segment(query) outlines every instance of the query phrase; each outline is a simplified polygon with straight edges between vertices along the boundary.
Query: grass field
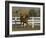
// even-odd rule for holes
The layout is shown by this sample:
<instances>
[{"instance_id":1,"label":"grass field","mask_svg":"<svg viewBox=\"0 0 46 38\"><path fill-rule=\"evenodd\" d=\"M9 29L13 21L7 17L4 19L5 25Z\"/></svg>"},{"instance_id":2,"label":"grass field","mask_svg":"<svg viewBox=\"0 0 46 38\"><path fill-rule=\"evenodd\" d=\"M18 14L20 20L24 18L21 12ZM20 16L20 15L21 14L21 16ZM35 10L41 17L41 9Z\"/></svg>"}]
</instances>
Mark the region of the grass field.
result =
<instances>
[{"instance_id":1,"label":"grass field","mask_svg":"<svg viewBox=\"0 0 46 38\"><path fill-rule=\"evenodd\" d=\"M33 29L31 24L31 26L27 25L26 27L21 27L21 25L17 25L19 24L15 25L12 25L12 31L21 31L32 30L40 30L40 26L35 25Z\"/></svg>"}]
</instances>

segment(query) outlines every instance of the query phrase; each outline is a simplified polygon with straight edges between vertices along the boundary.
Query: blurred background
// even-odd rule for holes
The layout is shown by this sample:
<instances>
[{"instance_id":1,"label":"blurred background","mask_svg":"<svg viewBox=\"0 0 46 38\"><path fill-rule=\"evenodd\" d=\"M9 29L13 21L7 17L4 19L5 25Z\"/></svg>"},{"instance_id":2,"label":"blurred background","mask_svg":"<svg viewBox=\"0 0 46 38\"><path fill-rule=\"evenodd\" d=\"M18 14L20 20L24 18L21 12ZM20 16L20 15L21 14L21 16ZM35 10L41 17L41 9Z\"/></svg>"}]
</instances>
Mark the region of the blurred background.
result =
<instances>
[{"instance_id":1,"label":"blurred background","mask_svg":"<svg viewBox=\"0 0 46 38\"><path fill-rule=\"evenodd\" d=\"M15 17L13 16L18 16L19 18L20 12L23 13L24 13L24 10L26 14L27 12L29 15L29 17L40 17L40 8L34 8L36 7L32 8L34 7L12 7L12 16Z\"/></svg>"}]
</instances>

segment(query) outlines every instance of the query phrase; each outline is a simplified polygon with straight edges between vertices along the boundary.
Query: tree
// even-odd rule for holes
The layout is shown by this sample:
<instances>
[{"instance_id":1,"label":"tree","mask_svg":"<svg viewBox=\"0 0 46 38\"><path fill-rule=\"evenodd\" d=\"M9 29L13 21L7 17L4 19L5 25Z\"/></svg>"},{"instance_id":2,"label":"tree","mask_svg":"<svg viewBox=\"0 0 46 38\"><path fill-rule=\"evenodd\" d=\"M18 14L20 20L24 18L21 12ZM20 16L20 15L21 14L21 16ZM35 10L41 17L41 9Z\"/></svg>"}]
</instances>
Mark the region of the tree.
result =
<instances>
[{"instance_id":1,"label":"tree","mask_svg":"<svg viewBox=\"0 0 46 38\"><path fill-rule=\"evenodd\" d=\"M30 17L36 17L37 14L36 13L34 9L30 9L29 14Z\"/></svg>"}]
</instances>

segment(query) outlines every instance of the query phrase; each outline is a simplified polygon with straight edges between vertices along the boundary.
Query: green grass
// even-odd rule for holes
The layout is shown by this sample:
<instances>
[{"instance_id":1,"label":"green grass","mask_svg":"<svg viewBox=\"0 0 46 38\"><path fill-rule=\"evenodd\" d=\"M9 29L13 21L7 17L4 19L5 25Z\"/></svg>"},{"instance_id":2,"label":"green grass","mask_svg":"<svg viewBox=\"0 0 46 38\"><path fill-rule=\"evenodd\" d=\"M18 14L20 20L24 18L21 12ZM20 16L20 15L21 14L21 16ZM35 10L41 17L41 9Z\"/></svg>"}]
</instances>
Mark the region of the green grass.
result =
<instances>
[{"instance_id":1,"label":"green grass","mask_svg":"<svg viewBox=\"0 0 46 38\"><path fill-rule=\"evenodd\" d=\"M32 28L32 26L20 27L22 26L16 27L15 24L13 28L12 26L12 31L23 31L34 30L40 30L40 26L34 26L34 28Z\"/></svg>"}]
</instances>

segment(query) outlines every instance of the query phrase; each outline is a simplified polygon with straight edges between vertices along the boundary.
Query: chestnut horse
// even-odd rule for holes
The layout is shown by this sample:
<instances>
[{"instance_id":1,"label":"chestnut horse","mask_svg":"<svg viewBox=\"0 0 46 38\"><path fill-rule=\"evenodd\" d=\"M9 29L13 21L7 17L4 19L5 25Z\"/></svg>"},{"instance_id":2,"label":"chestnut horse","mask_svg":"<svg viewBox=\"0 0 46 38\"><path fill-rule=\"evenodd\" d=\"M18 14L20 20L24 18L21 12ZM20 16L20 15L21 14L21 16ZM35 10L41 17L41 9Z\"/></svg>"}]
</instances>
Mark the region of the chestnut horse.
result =
<instances>
[{"instance_id":1,"label":"chestnut horse","mask_svg":"<svg viewBox=\"0 0 46 38\"><path fill-rule=\"evenodd\" d=\"M20 18L21 26L25 27L24 23L25 24L28 25L28 14L24 13L20 13Z\"/></svg>"}]
</instances>

